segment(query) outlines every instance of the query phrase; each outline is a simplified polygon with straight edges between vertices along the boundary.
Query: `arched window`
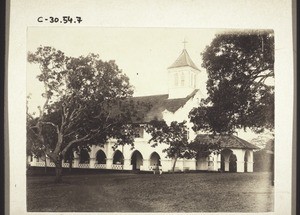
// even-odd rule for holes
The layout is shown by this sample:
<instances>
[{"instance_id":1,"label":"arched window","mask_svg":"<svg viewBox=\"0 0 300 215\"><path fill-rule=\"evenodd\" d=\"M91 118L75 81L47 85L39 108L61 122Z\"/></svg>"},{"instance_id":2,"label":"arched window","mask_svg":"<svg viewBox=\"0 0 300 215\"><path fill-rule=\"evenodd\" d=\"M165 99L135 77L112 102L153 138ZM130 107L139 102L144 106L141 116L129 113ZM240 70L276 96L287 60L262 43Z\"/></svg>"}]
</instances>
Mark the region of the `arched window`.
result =
<instances>
[{"instance_id":1,"label":"arched window","mask_svg":"<svg viewBox=\"0 0 300 215\"><path fill-rule=\"evenodd\" d=\"M184 86L185 82L185 79L183 71L181 74L181 86Z\"/></svg>"},{"instance_id":2,"label":"arched window","mask_svg":"<svg viewBox=\"0 0 300 215\"><path fill-rule=\"evenodd\" d=\"M178 86L178 73L175 73L174 76L174 82L175 86Z\"/></svg>"}]
</instances>

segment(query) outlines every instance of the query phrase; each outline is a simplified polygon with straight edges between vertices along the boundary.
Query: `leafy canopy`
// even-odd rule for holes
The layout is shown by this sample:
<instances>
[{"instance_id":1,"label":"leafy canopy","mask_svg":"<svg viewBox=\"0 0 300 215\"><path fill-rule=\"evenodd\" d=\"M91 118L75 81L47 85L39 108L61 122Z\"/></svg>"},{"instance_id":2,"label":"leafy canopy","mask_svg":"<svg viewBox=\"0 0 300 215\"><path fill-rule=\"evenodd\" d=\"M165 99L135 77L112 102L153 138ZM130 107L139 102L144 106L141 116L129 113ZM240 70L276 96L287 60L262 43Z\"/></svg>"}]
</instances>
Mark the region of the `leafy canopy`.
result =
<instances>
[{"instance_id":1,"label":"leafy canopy","mask_svg":"<svg viewBox=\"0 0 300 215\"><path fill-rule=\"evenodd\" d=\"M27 112L27 132L31 145L38 145L40 149L45 151L53 160L57 160L60 154L64 155L70 147L74 148L88 144L94 144L103 145L108 138L116 138L119 144L133 144L134 129L130 123L134 112L133 104L126 102L127 98L132 96L133 91L128 78L118 67L114 61L102 61L98 54L90 54L86 56L74 57L68 57L63 52L47 46L41 46L34 53L28 52L28 62L39 65L40 72L37 78L44 85L44 91L40 93L45 99L45 103L39 107L39 116L35 117L31 114Z\"/></svg>"},{"instance_id":2,"label":"leafy canopy","mask_svg":"<svg viewBox=\"0 0 300 215\"><path fill-rule=\"evenodd\" d=\"M148 123L146 127L146 132L150 133L152 137L149 141L149 143L152 143L152 146L155 147L159 144L163 143L169 146L162 151L166 152L167 156L171 158L183 158L188 156L188 147L189 143L188 138L188 129L186 125L186 121L180 122L174 121L169 124L171 125L169 125L164 121L153 120Z\"/></svg>"},{"instance_id":3,"label":"leafy canopy","mask_svg":"<svg viewBox=\"0 0 300 215\"><path fill-rule=\"evenodd\" d=\"M274 125L274 86L267 83L274 78L274 37L272 31L258 31L256 32L236 32L216 35L211 43L202 54L203 62L202 66L206 69L208 76L207 86L208 98L203 100L199 107L193 109L190 113L189 117L194 125L193 129L197 131L200 130L208 132L229 134L235 132L236 129L244 128L250 128L257 132L261 132L266 128L273 129Z\"/></svg>"}]
</instances>

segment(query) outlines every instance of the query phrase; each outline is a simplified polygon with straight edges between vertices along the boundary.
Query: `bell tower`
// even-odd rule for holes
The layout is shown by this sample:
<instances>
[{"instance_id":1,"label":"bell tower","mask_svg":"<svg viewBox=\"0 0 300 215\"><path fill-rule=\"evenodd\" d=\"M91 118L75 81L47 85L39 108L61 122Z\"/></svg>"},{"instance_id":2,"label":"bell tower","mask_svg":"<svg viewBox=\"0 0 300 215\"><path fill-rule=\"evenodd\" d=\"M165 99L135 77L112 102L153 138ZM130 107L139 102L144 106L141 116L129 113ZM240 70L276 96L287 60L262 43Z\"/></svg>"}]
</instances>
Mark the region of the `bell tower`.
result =
<instances>
[{"instance_id":1,"label":"bell tower","mask_svg":"<svg viewBox=\"0 0 300 215\"><path fill-rule=\"evenodd\" d=\"M194 90L199 89L199 81L197 81L199 76L200 71L196 65L194 64L185 48L185 45L186 41L184 41L184 48L180 55L174 63L169 67L168 66L169 94L169 99L184 98L192 93Z\"/></svg>"}]
</instances>

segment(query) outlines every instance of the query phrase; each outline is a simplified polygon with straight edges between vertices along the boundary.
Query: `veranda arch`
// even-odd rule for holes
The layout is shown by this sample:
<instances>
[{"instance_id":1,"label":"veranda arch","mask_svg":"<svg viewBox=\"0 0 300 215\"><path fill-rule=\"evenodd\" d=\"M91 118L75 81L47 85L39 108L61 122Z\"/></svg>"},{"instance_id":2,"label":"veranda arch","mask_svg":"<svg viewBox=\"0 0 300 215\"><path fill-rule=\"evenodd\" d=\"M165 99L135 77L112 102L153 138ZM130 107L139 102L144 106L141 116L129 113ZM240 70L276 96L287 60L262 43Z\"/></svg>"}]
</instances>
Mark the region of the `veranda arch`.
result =
<instances>
[{"instance_id":1,"label":"veranda arch","mask_svg":"<svg viewBox=\"0 0 300 215\"><path fill-rule=\"evenodd\" d=\"M140 170L140 168L143 164L143 157L140 151L136 150L132 153L131 158L132 171L133 170Z\"/></svg>"},{"instance_id":2,"label":"veranda arch","mask_svg":"<svg viewBox=\"0 0 300 215\"><path fill-rule=\"evenodd\" d=\"M124 157L123 153L119 150L117 150L114 152L113 159L113 164L119 164L124 165Z\"/></svg>"},{"instance_id":3,"label":"veranda arch","mask_svg":"<svg viewBox=\"0 0 300 215\"><path fill-rule=\"evenodd\" d=\"M90 157L88 149L84 148L83 147L80 151L79 158L79 163L82 164L89 164L90 160Z\"/></svg>"},{"instance_id":4,"label":"veranda arch","mask_svg":"<svg viewBox=\"0 0 300 215\"><path fill-rule=\"evenodd\" d=\"M157 152L153 152L152 154L151 152L150 159L150 166L161 166L161 159L158 153Z\"/></svg>"},{"instance_id":5,"label":"veranda arch","mask_svg":"<svg viewBox=\"0 0 300 215\"><path fill-rule=\"evenodd\" d=\"M101 149L97 151L96 156L96 163L99 164L106 164L106 161L107 157L105 153L102 149Z\"/></svg>"},{"instance_id":6,"label":"veranda arch","mask_svg":"<svg viewBox=\"0 0 300 215\"><path fill-rule=\"evenodd\" d=\"M237 158L236 156L231 149L223 149L221 152L221 170L227 172L237 172Z\"/></svg>"}]
</instances>

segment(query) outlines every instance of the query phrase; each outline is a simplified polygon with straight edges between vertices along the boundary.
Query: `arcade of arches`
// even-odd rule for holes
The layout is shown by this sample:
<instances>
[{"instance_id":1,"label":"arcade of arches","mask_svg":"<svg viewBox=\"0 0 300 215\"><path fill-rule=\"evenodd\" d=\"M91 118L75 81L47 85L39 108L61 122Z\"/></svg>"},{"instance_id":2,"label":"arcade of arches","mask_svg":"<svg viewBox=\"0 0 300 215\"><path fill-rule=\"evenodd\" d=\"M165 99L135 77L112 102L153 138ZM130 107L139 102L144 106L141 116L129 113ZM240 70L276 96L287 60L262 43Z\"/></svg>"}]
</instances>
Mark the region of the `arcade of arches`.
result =
<instances>
[{"instance_id":1,"label":"arcade of arches","mask_svg":"<svg viewBox=\"0 0 300 215\"><path fill-rule=\"evenodd\" d=\"M74 156L72 164L72 168L91 168L125 170L146 171L150 171L155 167L160 166L164 172L171 171L173 161L172 159L164 158L167 156L159 150L153 150L153 148L145 150L145 148L137 148L133 150L129 147L118 148L115 151L108 147L101 148L96 146L93 146L90 151L86 150L82 150L80 154L74 153ZM218 154L210 154L209 156L199 157L196 159L178 159L175 168L180 171L191 170L213 171L232 172L253 172L253 149L233 149L225 148ZM44 163L39 161L34 157L29 161L32 166L42 166ZM64 168L68 166L68 162L66 159L63 164ZM47 159L48 166L51 166L50 159Z\"/></svg>"},{"instance_id":2,"label":"arcade of arches","mask_svg":"<svg viewBox=\"0 0 300 215\"><path fill-rule=\"evenodd\" d=\"M200 70L191 59L185 47L179 56L172 65L167 68L168 82L165 84L169 86L168 94L146 96L142 96L130 98L132 102L149 104L149 108L141 108L139 115L143 116L138 123L144 124L146 121L161 118L167 122L189 120L188 114L192 108L199 106L199 102L206 97L200 90L201 86L205 87L205 79L200 80L201 74ZM111 138L104 144L94 145L88 150L83 152L79 155L75 152L72 159L72 152L64 161L62 165L65 169L70 165L74 168L94 168L124 170L132 170L151 171L153 167L159 165L163 172L172 170L173 159L169 158L163 150L169 146L162 143L154 148L148 143L151 139L151 135L141 128L134 140L134 150L131 145L116 146L117 140ZM221 154L212 154L206 157L200 157L196 159L178 159L176 163L175 169L180 171L193 170L220 171L253 172L253 150L257 150L256 146L234 135L217 137L216 139L220 140L223 150ZM198 134L192 131L187 133L190 140L195 138L205 142L215 141L207 134ZM34 156L32 160L28 156L28 163L32 166L43 166L45 162L39 161ZM46 158L47 165L54 166L54 163L51 163L49 158Z\"/></svg>"},{"instance_id":3,"label":"arcade of arches","mask_svg":"<svg viewBox=\"0 0 300 215\"><path fill-rule=\"evenodd\" d=\"M216 154L216 155L213 154L206 157L198 157L196 163L196 169L199 170L217 171L228 172L253 172L253 151L251 150L233 149L223 149L220 154Z\"/></svg>"}]
</instances>

